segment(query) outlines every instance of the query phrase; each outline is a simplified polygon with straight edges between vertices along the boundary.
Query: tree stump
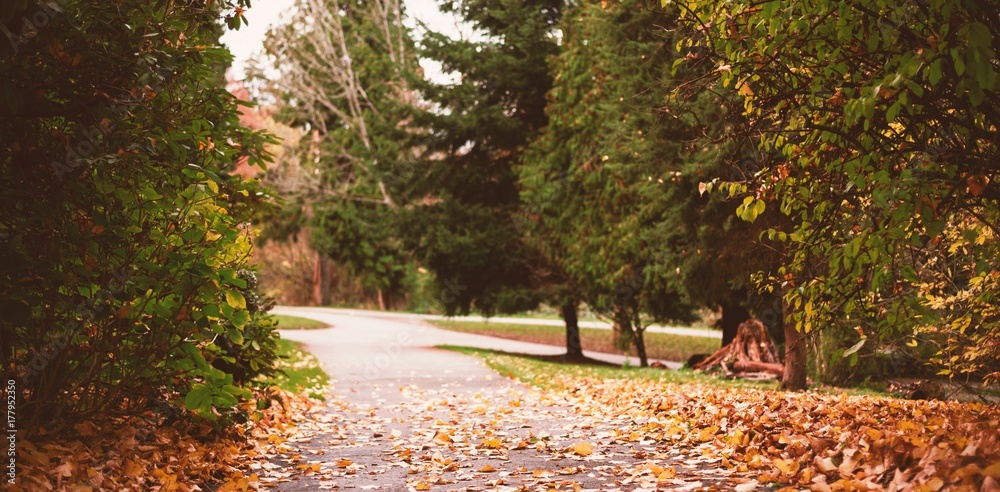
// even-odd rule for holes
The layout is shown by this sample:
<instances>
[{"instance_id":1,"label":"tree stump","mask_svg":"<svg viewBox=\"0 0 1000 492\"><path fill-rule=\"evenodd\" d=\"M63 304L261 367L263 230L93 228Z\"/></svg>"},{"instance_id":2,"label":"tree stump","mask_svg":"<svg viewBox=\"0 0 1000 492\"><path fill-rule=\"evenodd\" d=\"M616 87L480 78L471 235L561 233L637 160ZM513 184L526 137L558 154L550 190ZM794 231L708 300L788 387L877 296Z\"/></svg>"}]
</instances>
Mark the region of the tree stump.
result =
<instances>
[{"instance_id":1,"label":"tree stump","mask_svg":"<svg viewBox=\"0 0 1000 492\"><path fill-rule=\"evenodd\" d=\"M749 319L739 325L737 333L733 341L696 365L694 369L704 371L720 368L727 373L738 375L767 373L781 377L784 369L776 349L765 325L757 319Z\"/></svg>"}]
</instances>

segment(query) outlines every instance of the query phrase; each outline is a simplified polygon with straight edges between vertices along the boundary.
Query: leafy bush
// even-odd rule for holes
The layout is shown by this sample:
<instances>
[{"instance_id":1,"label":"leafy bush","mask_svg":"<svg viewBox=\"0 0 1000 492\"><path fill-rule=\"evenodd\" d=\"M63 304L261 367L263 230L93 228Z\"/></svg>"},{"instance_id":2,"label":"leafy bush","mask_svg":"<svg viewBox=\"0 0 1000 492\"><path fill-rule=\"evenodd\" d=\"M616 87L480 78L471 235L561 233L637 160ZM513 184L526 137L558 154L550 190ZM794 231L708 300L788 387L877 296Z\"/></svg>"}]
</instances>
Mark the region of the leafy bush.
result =
<instances>
[{"instance_id":1,"label":"leafy bush","mask_svg":"<svg viewBox=\"0 0 1000 492\"><path fill-rule=\"evenodd\" d=\"M224 356L255 371L267 366L269 330L261 313L250 311L254 301L240 272L252 250L246 224L253 209L265 204L266 192L228 172L242 158L261 166L266 135L239 126L236 99L219 85L219 70L231 57L218 43L220 17L237 26L243 0L210 3L194 2L182 9L169 2L68 0L43 4L29 1L0 10L0 20L13 37L0 48L0 146L0 258L0 363L7 379L16 379L22 425L29 427L97 414L136 413L166 394L209 419L231 410L249 393L239 385L244 381L208 362ZM227 348L248 344L255 350L226 354Z\"/></svg>"}]
</instances>

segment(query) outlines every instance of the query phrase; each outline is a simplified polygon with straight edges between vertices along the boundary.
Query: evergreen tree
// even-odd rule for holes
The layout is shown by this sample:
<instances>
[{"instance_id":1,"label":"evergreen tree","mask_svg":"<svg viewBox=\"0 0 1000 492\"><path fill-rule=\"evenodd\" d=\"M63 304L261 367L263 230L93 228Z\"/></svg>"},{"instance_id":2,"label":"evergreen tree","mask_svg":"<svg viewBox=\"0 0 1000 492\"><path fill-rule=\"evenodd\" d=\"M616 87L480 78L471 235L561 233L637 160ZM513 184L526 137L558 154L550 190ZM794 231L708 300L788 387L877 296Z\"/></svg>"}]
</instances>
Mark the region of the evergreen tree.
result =
<instances>
[{"instance_id":1,"label":"evergreen tree","mask_svg":"<svg viewBox=\"0 0 1000 492\"><path fill-rule=\"evenodd\" d=\"M524 242L518 220L519 198L515 168L532 137L546 124L545 94L552 83L545 60L558 51L555 29L563 8L561 0L469 0L445 2L441 10L455 13L482 34L482 41L456 40L440 34L429 33L424 40L423 56L441 62L444 70L458 74L459 84L425 84L422 94L435 110L424 115L423 123L429 130L425 152L427 171L419 183L427 198L413 212L412 229L421 261L436 273L448 313L466 312L474 308L485 313L518 311L535 306L539 299L539 285L553 278L539 255Z\"/></svg>"},{"instance_id":2,"label":"evergreen tree","mask_svg":"<svg viewBox=\"0 0 1000 492\"><path fill-rule=\"evenodd\" d=\"M620 2L582 2L562 21L563 50L553 63L555 84L549 95L549 125L535 143L520 173L532 236L550 258L569 274L591 306L612 318L620 340L632 342L644 367L647 363L643 340L644 312L660 320L691 320L692 313L683 295L677 272L658 265L643 231L664 220L664 207L649 207L649 196L664 193L665 184L683 162L681 138L684 131L682 122L655 110L671 88L666 84L674 57L670 41L662 27L672 22L672 16L649 8L641 1Z\"/></svg>"}]
</instances>

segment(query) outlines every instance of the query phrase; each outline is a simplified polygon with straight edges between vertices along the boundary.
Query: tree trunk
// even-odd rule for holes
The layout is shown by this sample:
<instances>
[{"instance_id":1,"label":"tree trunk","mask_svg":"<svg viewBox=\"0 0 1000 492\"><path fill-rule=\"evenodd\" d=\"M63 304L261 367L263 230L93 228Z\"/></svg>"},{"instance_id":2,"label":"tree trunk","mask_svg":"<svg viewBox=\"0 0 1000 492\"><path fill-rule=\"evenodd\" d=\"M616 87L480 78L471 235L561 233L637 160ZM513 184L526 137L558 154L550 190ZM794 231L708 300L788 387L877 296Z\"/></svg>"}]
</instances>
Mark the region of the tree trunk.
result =
<instances>
[{"instance_id":1,"label":"tree trunk","mask_svg":"<svg viewBox=\"0 0 1000 492\"><path fill-rule=\"evenodd\" d=\"M804 334L797 330L794 322L791 318L791 310L789 305L783 301L782 308L783 314L782 319L785 342L784 373L782 378L781 387L787 390L800 391L806 389L807 384L806 347Z\"/></svg>"},{"instance_id":2,"label":"tree trunk","mask_svg":"<svg viewBox=\"0 0 1000 492\"><path fill-rule=\"evenodd\" d=\"M379 304L379 308L381 311L392 310L393 308L393 298L391 289L384 289L379 288L377 291L377 296Z\"/></svg>"},{"instance_id":3,"label":"tree trunk","mask_svg":"<svg viewBox=\"0 0 1000 492\"><path fill-rule=\"evenodd\" d=\"M324 306L331 304L331 272L332 268L331 261L324 254L317 252L313 280L313 301L315 305Z\"/></svg>"},{"instance_id":4,"label":"tree trunk","mask_svg":"<svg viewBox=\"0 0 1000 492\"><path fill-rule=\"evenodd\" d=\"M391 288L387 288L379 291L380 301L380 306L383 306L381 310L388 310L390 311L394 309L394 298L393 291Z\"/></svg>"},{"instance_id":5,"label":"tree trunk","mask_svg":"<svg viewBox=\"0 0 1000 492\"><path fill-rule=\"evenodd\" d=\"M567 357L582 357L583 355L578 320L577 303L576 299L570 298L561 306L561 312L566 328L566 353Z\"/></svg>"},{"instance_id":6,"label":"tree trunk","mask_svg":"<svg viewBox=\"0 0 1000 492\"><path fill-rule=\"evenodd\" d=\"M640 360L640 367L644 368L649 366L644 339L644 329L641 324L638 307L637 305L634 310L634 315L628 326L632 335L637 354Z\"/></svg>"},{"instance_id":7,"label":"tree trunk","mask_svg":"<svg viewBox=\"0 0 1000 492\"><path fill-rule=\"evenodd\" d=\"M627 354L631 349L634 343L631 339L632 335L629 317L620 311L616 310L613 315L612 324L612 337L613 347L617 350L621 350Z\"/></svg>"},{"instance_id":8,"label":"tree trunk","mask_svg":"<svg viewBox=\"0 0 1000 492\"><path fill-rule=\"evenodd\" d=\"M736 302L728 301L721 303L722 315L720 322L723 334L721 345L724 346L729 345L735 339L739 325L749 318L750 314L747 308Z\"/></svg>"},{"instance_id":9,"label":"tree trunk","mask_svg":"<svg viewBox=\"0 0 1000 492\"><path fill-rule=\"evenodd\" d=\"M715 368L720 368L732 373L761 372L767 372L780 376L783 372L783 367L767 328L763 323L755 319L749 319L741 324L732 343L725 345L713 354L692 367L697 370L709 370Z\"/></svg>"},{"instance_id":10,"label":"tree trunk","mask_svg":"<svg viewBox=\"0 0 1000 492\"><path fill-rule=\"evenodd\" d=\"M644 330L637 326L632 327L633 333L633 338L637 353L640 360L640 367L649 367L648 359L644 342Z\"/></svg>"}]
</instances>

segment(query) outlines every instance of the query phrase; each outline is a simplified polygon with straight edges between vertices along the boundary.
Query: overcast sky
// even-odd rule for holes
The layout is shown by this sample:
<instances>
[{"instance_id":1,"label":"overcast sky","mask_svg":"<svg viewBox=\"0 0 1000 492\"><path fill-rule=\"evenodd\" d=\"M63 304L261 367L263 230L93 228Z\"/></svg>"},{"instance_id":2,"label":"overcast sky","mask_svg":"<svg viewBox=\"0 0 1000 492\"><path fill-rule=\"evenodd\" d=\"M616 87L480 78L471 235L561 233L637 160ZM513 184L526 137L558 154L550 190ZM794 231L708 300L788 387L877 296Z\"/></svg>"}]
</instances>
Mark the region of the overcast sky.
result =
<instances>
[{"instance_id":1,"label":"overcast sky","mask_svg":"<svg viewBox=\"0 0 1000 492\"><path fill-rule=\"evenodd\" d=\"M262 50L264 37L269 27L286 11L294 4L294 0L255 0L246 15L251 25L241 27L239 31L227 31L222 40L231 50L235 58L232 69L232 75L237 79L243 79L245 62L256 53ZM438 32L459 33L454 17L443 14L438 10L436 0L404 0L406 15L424 22L432 29ZM434 77L439 70L422 62L428 76ZM415 26L412 20L408 25Z\"/></svg>"}]
</instances>

